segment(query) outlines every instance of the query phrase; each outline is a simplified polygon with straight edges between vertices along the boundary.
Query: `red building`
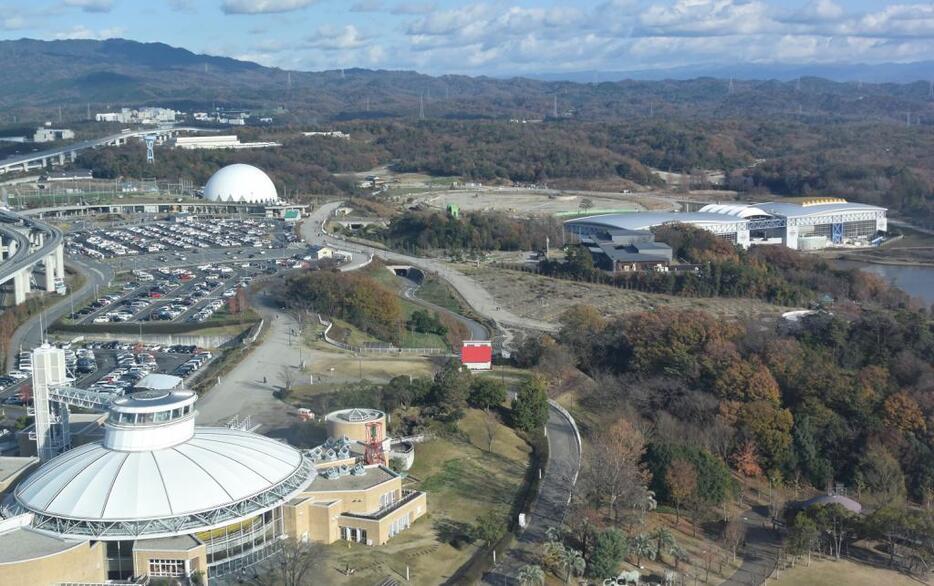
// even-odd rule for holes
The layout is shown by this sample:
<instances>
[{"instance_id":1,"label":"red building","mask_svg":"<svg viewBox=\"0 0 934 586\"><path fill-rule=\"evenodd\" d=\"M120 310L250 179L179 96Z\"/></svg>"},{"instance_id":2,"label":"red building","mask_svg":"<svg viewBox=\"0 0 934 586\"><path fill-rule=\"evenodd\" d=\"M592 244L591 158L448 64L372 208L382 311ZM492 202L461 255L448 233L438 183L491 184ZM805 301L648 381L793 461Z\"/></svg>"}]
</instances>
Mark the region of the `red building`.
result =
<instances>
[{"instance_id":1,"label":"red building","mask_svg":"<svg viewBox=\"0 0 934 586\"><path fill-rule=\"evenodd\" d=\"M463 342L461 357L463 365L472 370L490 370L492 366L492 345L491 341L485 340L467 340Z\"/></svg>"}]
</instances>

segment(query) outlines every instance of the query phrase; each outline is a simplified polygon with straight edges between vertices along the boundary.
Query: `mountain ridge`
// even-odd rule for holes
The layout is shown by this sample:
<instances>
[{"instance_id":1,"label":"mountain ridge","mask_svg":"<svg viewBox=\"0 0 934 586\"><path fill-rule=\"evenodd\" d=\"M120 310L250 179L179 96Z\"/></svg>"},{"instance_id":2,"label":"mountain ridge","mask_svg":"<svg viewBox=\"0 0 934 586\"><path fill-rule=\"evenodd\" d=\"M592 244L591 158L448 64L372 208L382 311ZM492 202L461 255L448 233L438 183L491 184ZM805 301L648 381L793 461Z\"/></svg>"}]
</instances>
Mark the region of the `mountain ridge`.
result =
<instances>
[{"instance_id":1,"label":"mountain ridge","mask_svg":"<svg viewBox=\"0 0 934 586\"><path fill-rule=\"evenodd\" d=\"M652 116L711 116L788 115L902 118L906 110L931 115L934 104L928 97L928 83L898 84L862 84L856 92L851 84L810 77L805 84L776 80L736 80L733 92L725 79L711 77L651 80L628 79L595 83L515 77L505 79L487 76L446 75L434 76L407 70L376 70L360 68L317 71L289 71L226 57L204 55L162 43L142 43L125 39L48 41L20 39L0 41L0 107L23 119L46 119L61 106L72 119L82 116L88 106L103 107L158 105L205 109L217 106L288 110L294 122L400 117L417 118L423 108L427 118L467 119L498 118L533 119L554 116L556 101L558 117L600 120Z\"/></svg>"}]
</instances>

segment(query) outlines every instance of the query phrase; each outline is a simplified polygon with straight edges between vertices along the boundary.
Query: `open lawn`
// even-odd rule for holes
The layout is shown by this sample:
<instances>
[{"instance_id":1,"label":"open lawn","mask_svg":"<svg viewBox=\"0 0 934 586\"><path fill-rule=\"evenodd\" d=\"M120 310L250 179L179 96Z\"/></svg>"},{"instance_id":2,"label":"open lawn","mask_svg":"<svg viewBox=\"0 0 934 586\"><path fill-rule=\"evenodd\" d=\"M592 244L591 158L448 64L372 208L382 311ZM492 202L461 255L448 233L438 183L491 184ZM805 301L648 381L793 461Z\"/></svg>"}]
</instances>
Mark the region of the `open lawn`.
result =
<instances>
[{"instance_id":1,"label":"open lawn","mask_svg":"<svg viewBox=\"0 0 934 586\"><path fill-rule=\"evenodd\" d=\"M511 429L498 423L494 425L493 453L487 451L488 439L485 413L469 409L458 427L461 432L458 437L437 438L417 445L415 464L405 485L428 492L429 514L383 547L369 547L341 542L328 547L328 565L320 583L354 586L378 584L385 578L393 578L400 582L404 581L406 565L410 570L410 584L427 586L441 583L471 557L478 547L464 538L464 533L480 514L492 509L507 513L522 482L529 456L529 448ZM353 576L345 576L341 571L348 566L355 569Z\"/></svg>"},{"instance_id":2,"label":"open lawn","mask_svg":"<svg viewBox=\"0 0 934 586\"><path fill-rule=\"evenodd\" d=\"M449 286L442 281L434 278L427 278L418 289L416 294L418 298L457 313L464 314L465 310L460 301L453 292Z\"/></svg>"},{"instance_id":3,"label":"open lawn","mask_svg":"<svg viewBox=\"0 0 934 586\"><path fill-rule=\"evenodd\" d=\"M402 332L401 347L408 348L448 348L448 344L441 335L417 332L407 329ZM373 263L364 270L369 275L392 291L399 291L401 283L397 277L380 263ZM404 321L408 321L414 311L424 309L418 305L399 296L400 305L402 309Z\"/></svg>"},{"instance_id":4,"label":"open lawn","mask_svg":"<svg viewBox=\"0 0 934 586\"><path fill-rule=\"evenodd\" d=\"M845 560L813 560L809 567L802 563L795 568L783 571L779 579L769 582L775 586L796 586L800 585L819 586L836 586L840 585L853 586L917 586L927 583L892 570L881 569Z\"/></svg>"},{"instance_id":5,"label":"open lawn","mask_svg":"<svg viewBox=\"0 0 934 586\"><path fill-rule=\"evenodd\" d=\"M582 303L592 305L607 316L663 308L705 310L724 317L743 318L771 315L776 316L792 308L772 305L758 300L735 298L691 298L638 292L600 284L555 279L535 274L486 266L478 269L470 265L459 265L458 269L471 276L494 297L501 306L522 317L554 322L571 306Z\"/></svg>"},{"instance_id":6,"label":"open lawn","mask_svg":"<svg viewBox=\"0 0 934 586\"><path fill-rule=\"evenodd\" d=\"M357 356L347 351L341 351L322 343L314 345L305 359L305 372L313 376L314 386L340 384L357 381L364 379L374 382L387 382L392 378L399 375L424 376L432 376L434 364L430 358L416 355L390 355L368 354ZM305 385L297 386L296 392L301 392Z\"/></svg>"}]
</instances>

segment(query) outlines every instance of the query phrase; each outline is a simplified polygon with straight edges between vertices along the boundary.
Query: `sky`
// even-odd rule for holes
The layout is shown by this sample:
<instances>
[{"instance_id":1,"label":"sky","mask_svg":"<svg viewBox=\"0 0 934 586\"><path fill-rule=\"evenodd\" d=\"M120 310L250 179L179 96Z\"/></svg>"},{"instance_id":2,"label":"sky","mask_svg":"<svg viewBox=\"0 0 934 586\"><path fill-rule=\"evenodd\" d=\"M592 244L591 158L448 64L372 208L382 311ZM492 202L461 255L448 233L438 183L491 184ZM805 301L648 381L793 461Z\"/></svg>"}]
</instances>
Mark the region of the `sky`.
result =
<instances>
[{"instance_id":1,"label":"sky","mask_svg":"<svg viewBox=\"0 0 934 586\"><path fill-rule=\"evenodd\" d=\"M505 75L599 70L612 71L741 63L823 64L906 62L934 59L934 2L887 2L879 0L563 0L496 0L484 2L441 0L28 0L0 0L0 39L126 38L146 42L161 42L198 52L232 57L295 70L320 70L355 67L414 70L431 74Z\"/></svg>"}]
</instances>

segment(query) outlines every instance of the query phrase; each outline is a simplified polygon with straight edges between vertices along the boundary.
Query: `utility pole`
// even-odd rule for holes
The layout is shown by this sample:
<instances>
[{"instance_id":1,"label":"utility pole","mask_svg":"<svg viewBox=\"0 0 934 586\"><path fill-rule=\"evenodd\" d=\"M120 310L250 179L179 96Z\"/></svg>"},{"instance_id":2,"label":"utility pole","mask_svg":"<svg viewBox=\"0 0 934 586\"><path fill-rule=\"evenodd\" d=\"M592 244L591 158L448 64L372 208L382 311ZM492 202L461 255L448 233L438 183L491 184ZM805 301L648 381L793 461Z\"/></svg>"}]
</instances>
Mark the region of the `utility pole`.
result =
<instances>
[{"instance_id":1,"label":"utility pole","mask_svg":"<svg viewBox=\"0 0 934 586\"><path fill-rule=\"evenodd\" d=\"M419 120L425 120L424 99L424 95L420 93L419 100Z\"/></svg>"},{"instance_id":2,"label":"utility pole","mask_svg":"<svg viewBox=\"0 0 934 586\"><path fill-rule=\"evenodd\" d=\"M552 114L554 118L558 118L558 110L557 95L553 95L553 110Z\"/></svg>"}]
</instances>

